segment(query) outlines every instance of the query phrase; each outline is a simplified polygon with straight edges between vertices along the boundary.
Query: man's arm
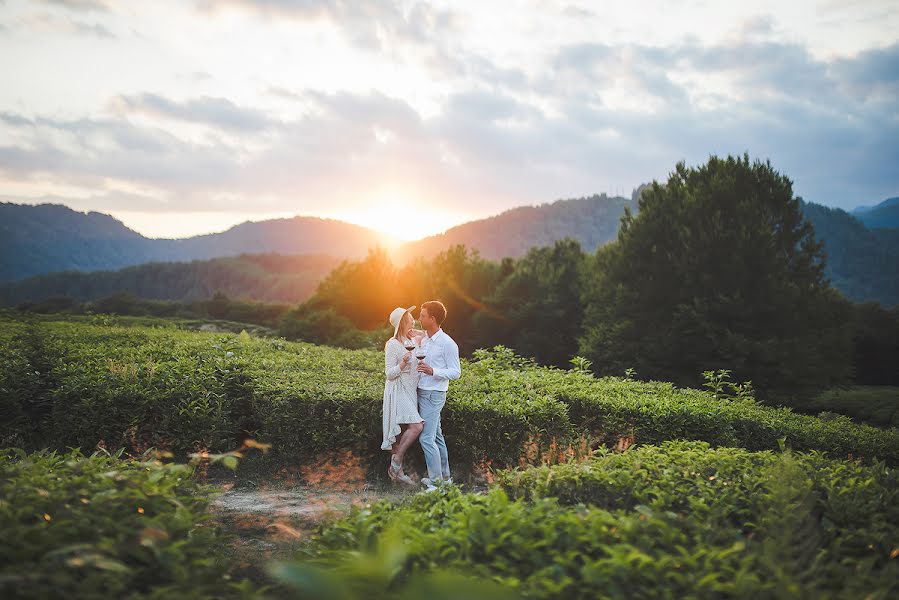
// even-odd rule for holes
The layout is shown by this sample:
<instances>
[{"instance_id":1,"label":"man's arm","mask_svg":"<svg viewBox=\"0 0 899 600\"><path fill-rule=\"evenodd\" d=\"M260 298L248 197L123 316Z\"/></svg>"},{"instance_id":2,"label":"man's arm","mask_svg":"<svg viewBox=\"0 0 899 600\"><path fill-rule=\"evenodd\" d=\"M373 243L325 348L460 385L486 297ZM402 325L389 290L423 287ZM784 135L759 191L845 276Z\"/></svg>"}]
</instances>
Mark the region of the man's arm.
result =
<instances>
[{"instance_id":1,"label":"man's arm","mask_svg":"<svg viewBox=\"0 0 899 600\"><path fill-rule=\"evenodd\" d=\"M443 354L445 362L447 366L444 368L434 368L433 376L439 378L455 380L461 378L461 367L458 346L453 340L443 346Z\"/></svg>"}]
</instances>

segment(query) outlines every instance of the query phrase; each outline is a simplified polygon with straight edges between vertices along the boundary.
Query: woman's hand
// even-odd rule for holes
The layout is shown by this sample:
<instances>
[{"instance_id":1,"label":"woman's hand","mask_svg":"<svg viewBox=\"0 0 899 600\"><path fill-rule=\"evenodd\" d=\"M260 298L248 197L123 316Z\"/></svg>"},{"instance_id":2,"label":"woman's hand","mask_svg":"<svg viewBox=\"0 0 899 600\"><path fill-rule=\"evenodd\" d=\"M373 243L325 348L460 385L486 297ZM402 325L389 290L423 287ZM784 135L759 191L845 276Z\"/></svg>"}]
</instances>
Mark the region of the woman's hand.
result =
<instances>
[{"instance_id":1,"label":"woman's hand","mask_svg":"<svg viewBox=\"0 0 899 600\"><path fill-rule=\"evenodd\" d=\"M412 353L411 351L407 351L403 356L400 364L401 370L405 370L409 363L411 359Z\"/></svg>"}]
</instances>

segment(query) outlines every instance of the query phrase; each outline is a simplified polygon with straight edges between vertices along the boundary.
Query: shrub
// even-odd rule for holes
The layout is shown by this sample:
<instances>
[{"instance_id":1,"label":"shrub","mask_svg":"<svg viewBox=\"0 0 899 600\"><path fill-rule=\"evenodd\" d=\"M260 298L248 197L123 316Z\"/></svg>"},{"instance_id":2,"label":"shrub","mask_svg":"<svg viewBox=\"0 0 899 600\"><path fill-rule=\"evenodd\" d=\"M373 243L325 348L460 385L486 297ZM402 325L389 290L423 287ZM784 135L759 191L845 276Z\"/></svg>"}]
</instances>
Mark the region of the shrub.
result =
<instances>
[{"instance_id":1,"label":"shrub","mask_svg":"<svg viewBox=\"0 0 899 600\"><path fill-rule=\"evenodd\" d=\"M679 442L600 456L590 463L533 469L504 476L502 485L483 495L465 494L454 486L395 505L384 502L358 509L343 520L324 526L319 539L299 559L343 573L345 584L360 589L372 581L359 575L359 564L371 565L390 586L444 568L491 580L530 598L737 597L890 597L899 591L899 551L895 541L899 532L899 475L885 465L830 460L818 454L753 453L739 449L712 449L708 444Z\"/></svg>"},{"instance_id":2,"label":"shrub","mask_svg":"<svg viewBox=\"0 0 899 600\"><path fill-rule=\"evenodd\" d=\"M40 353L22 341L28 327L14 320L0 330L0 348L4 349L0 379L0 410L11 419L2 425L2 435L28 448L94 448L101 439L110 448L126 447L137 452L151 446L184 453L200 449L220 451L232 448L248 435L273 445L277 456L296 463L336 450L351 450L369 461L387 457L380 452L384 354L369 350L343 350L270 338L48 319L36 316L35 327ZM503 348L476 353L476 362L464 362L462 379L452 382L443 418L452 464L458 472L489 459L495 467L516 466L530 443L566 445L583 438L595 446L615 446L623 439L645 445L672 439L704 440L715 446L738 446L753 450L777 449L783 439L793 450L821 450L835 457L853 456L899 464L899 432L854 424L844 418L827 420L757 404L746 398L717 399L706 391L676 388L672 384L611 378L596 379L588 373L539 367ZM36 414L36 405L48 409Z\"/></svg>"},{"instance_id":3,"label":"shrub","mask_svg":"<svg viewBox=\"0 0 899 600\"><path fill-rule=\"evenodd\" d=\"M8 542L0 545L0 596L22 598L75 597L79 598L252 597L252 588L247 582L231 582L227 563L215 555L223 539L209 524L207 491L191 478L192 468L181 464L163 464L153 459L125 460L101 452L88 457L77 451L61 454L41 451L30 455L16 449L0 451L0 529Z\"/></svg>"}]
</instances>

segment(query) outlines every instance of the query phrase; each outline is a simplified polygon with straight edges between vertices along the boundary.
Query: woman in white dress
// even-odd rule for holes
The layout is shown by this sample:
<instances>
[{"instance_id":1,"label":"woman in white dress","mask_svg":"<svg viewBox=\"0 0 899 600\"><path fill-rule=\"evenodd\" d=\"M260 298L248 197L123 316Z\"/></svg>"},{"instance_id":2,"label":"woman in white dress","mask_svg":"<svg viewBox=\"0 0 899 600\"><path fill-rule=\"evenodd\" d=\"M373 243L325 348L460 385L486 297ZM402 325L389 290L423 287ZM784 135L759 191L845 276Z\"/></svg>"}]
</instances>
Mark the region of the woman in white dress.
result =
<instances>
[{"instance_id":1,"label":"woman in white dress","mask_svg":"<svg viewBox=\"0 0 899 600\"><path fill-rule=\"evenodd\" d=\"M394 336L389 339L385 346L385 372L386 378L383 402L383 439L381 448L392 452L388 475L391 480L414 485L414 481L403 472L403 463L406 451L417 439L423 428L423 420L418 412L417 399L418 374L416 370L415 359L406 347L413 334L414 319L411 313L415 306L406 309L397 307L390 315L390 324L394 326Z\"/></svg>"}]
</instances>

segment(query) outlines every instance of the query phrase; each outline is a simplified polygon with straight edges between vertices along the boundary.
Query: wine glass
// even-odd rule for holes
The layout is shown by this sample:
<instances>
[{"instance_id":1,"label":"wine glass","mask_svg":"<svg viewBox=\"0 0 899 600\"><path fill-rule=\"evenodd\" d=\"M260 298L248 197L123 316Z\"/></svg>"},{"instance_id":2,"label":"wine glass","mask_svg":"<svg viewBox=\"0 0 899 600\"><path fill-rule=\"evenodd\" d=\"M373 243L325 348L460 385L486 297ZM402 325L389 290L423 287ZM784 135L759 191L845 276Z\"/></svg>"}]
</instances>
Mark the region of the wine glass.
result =
<instances>
[{"instance_id":1,"label":"wine glass","mask_svg":"<svg viewBox=\"0 0 899 600\"><path fill-rule=\"evenodd\" d=\"M404 348L409 352L413 351L416 347L414 340L410 338L408 338L404 340ZM415 361L411 361L409 362L413 362Z\"/></svg>"}]
</instances>

